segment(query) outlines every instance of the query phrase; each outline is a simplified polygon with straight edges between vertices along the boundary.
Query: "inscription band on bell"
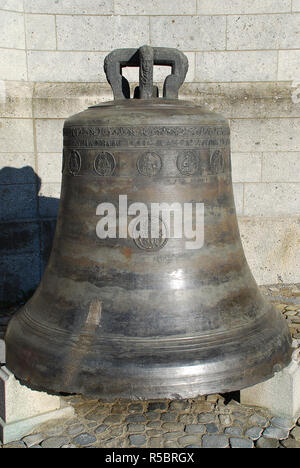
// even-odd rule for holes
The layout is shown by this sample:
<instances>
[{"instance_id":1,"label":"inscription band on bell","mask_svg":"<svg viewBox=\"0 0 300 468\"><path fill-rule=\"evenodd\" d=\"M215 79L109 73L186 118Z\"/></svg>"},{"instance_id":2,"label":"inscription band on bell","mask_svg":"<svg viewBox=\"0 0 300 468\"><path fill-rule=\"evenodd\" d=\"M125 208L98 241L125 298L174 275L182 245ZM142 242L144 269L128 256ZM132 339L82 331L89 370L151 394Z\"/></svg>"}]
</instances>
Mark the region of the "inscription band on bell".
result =
<instances>
[{"instance_id":1,"label":"inscription band on bell","mask_svg":"<svg viewBox=\"0 0 300 468\"><path fill-rule=\"evenodd\" d=\"M193 127L189 126L185 127L164 127L162 128L154 126L126 127L82 127L66 127L64 130L64 146L76 148L123 148L134 147L147 148L151 147L192 148L224 148L228 146L230 141L227 127L206 126L200 127Z\"/></svg>"}]
</instances>

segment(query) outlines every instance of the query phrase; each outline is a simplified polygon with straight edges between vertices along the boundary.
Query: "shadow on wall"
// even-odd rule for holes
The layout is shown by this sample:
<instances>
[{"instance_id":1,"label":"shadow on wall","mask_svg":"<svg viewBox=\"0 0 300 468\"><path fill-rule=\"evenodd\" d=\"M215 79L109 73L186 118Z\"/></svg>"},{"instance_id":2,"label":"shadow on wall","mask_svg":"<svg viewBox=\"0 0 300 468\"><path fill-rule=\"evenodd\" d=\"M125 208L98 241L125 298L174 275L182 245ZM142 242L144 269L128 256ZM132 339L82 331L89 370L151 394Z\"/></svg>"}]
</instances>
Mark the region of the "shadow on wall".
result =
<instances>
[{"instance_id":1,"label":"shadow on wall","mask_svg":"<svg viewBox=\"0 0 300 468\"><path fill-rule=\"evenodd\" d=\"M60 199L40 196L41 180L30 166L21 168L5 167L0 170L0 307L18 303L28 296L38 286L50 255Z\"/></svg>"}]
</instances>

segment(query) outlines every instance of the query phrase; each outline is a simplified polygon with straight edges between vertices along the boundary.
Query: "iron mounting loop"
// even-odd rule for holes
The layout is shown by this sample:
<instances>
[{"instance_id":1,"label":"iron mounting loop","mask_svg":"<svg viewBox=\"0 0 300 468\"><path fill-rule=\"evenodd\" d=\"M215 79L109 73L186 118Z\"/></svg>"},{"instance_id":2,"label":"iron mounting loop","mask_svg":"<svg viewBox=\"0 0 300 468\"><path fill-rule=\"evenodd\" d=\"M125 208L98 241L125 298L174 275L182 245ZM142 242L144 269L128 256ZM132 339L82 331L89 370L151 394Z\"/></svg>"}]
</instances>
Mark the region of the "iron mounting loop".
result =
<instances>
[{"instance_id":1,"label":"iron mounting loop","mask_svg":"<svg viewBox=\"0 0 300 468\"><path fill-rule=\"evenodd\" d=\"M140 67L140 84L136 91L135 96L141 99L151 99L157 96L157 89L153 84L153 65L166 66L172 67L172 73L168 75L164 83L163 96L166 99L177 99L179 90L185 79L188 69L188 59L184 54L176 49L166 48L152 47L145 45L138 49L118 49L110 53L105 59L104 68L107 79L111 86L114 94L114 99L130 99L130 88L128 80L122 74L122 68L127 67Z\"/></svg>"}]
</instances>

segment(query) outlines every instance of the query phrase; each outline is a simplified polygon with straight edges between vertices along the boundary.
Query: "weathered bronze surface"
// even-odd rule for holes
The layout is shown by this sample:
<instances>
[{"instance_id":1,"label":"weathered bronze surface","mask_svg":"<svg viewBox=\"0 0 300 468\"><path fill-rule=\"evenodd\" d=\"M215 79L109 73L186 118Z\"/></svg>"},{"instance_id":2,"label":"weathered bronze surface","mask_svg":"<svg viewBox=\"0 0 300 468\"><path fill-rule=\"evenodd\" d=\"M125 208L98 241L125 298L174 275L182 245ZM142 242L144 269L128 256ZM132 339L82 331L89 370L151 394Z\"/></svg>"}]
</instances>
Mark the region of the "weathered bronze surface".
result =
<instances>
[{"instance_id":1,"label":"weathered bronze surface","mask_svg":"<svg viewBox=\"0 0 300 468\"><path fill-rule=\"evenodd\" d=\"M288 328L278 312L260 294L246 261L240 239L232 191L229 126L226 119L192 103L178 100L177 95L187 71L187 59L177 50L143 48L136 50L128 49L114 52L107 57L105 67L116 100L93 107L67 120L64 129L64 151L62 191L58 221L52 254L42 282L34 296L10 323L6 337L8 367L22 380L35 388L101 397L123 397L135 399L196 397L197 395L237 390L267 379L290 362L291 350ZM184 239L161 238L157 239L99 239L96 234L97 217L96 210L100 202L113 202L117 208L121 194L128 195L128 203L142 202L148 205L155 202L178 203L203 202L205 207L205 241L202 249L186 250ZM166 79L163 99L157 98L158 89L153 86L153 64L172 66L172 74ZM135 92L136 99L129 99L129 86L120 72L123 66L136 66L140 65L140 85Z\"/></svg>"}]
</instances>

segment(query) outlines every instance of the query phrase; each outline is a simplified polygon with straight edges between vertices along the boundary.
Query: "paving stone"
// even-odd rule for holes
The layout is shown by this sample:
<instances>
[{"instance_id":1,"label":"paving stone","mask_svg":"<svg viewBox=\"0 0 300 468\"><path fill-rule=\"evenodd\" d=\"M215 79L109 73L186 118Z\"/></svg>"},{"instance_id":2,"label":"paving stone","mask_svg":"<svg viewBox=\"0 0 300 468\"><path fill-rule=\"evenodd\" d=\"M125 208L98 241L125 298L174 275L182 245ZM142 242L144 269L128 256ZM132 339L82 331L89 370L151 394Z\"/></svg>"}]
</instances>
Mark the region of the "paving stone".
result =
<instances>
[{"instance_id":1,"label":"paving stone","mask_svg":"<svg viewBox=\"0 0 300 468\"><path fill-rule=\"evenodd\" d=\"M298 441L300 441L300 427L298 426L296 426L291 432L291 434L294 438L295 439Z\"/></svg>"},{"instance_id":2,"label":"paving stone","mask_svg":"<svg viewBox=\"0 0 300 468\"><path fill-rule=\"evenodd\" d=\"M163 430L159 429L154 429L147 431L147 435L152 437L153 436L161 436L159 435L163 434Z\"/></svg>"},{"instance_id":3,"label":"paving stone","mask_svg":"<svg viewBox=\"0 0 300 468\"><path fill-rule=\"evenodd\" d=\"M130 444L133 446L141 446L145 444L146 443L146 439L144 435L130 435L129 438Z\"/></svg>"},{"instance_id":4,"label":"paving stone","mask_svg":"<svg viewBox=\"0 0 300 468\"><path fill-rule=\"evenodd\" d=\"M117 402L118 402L118 400L114 398L106 398L104 399L105 398L98 400L98 402L102 407L102 405L108 407L110 407Z\"/></svg>"},{"instance_id":5,"label":"paving stone","mask_svg":"<svg viewBox=\"0 0 300 468\"><path fill-rule=\"evenodd\" d=\"M178 441L181 447L186 447L189 445L195 445L193 444L199 445L199 442L201 442L201 437L200 435L198 436L187 435L179 438Z\"/></svg>"},{"instance_id":6,"label":"paving stone","mask_svg":"<svg viewBox=\"0 0 300 468\"><path fill-rule=\"evenodd\" d=\"M31 449L41 449L43 448L39 445L35 445L27 448Z\"/></svg>"},{"instance_id":7,"label":"paving stone","mask_svg":"<svg viewBox=\"0 0 300 468\"><path fill-rule=\"evenodd\" d=\"M85 415L93 413L98 409L96 404L95 403L95 402L90 403L86 402L78 407L76 407L76 414L79 416L85 416Z\"/></svg>"},{"instance_id":8,"label":"paving stone","mask_svg":"<svg viewBox=\"0 0 300 468\"><path fill-rule=\"evenodd\" d=\"M196 413L207 413L211 411L214 407L214 406L211 402L205 401L200 401L196 400L198 401L194 401L192 405L192 411Z\"/></svg>"},{"instance_id":9,"label":"paving stone","mask_svg":"<svg viewBox=\"0 0 300 468\"><path fill-rule=\"evenodd\" d=\"M202 440L202 444L203 448L225 448L229 447L229 442L227 437L223 435L204 435Z\"/></svg>"},{"instance_id":10,"label":"paving stone","mask_svg":"<svg viewBox=\"0 0 300 468\"><path fill-rule=\"evenodd\" d=\"M264 449L262 448L267 448L271 449L278 448L279 444L279 442L277 439L273 439L263 437L259 439L256 444L256 447L259 448Z\"/></svg>"},{"instance_id":11,"label":"paving stone","mask_svg":"<svg viewBox=\"0 0 300 468\"><path fill-rule=\"evenodd\" d=\"M122 413L127 412L127 404L118 404L120 405L112 406L111 410L111 414L115 414L117 413L120 414L124 414Z\"/></svg>"},{"instance_id":12,"label":"paving stone","mask_svg":"<svg viewBox=\"0 0 300 468\"><path fill-rule=\"evenodd\" d=\"M160 437L152 437L154 438L150 438L148 444L150 448L162 448L164 443Z\"/></svg>"},{"instance_id":13,"label":"paving stone","mask_svg":"<svg viewBox=\"0 0 300 468\"><path fill-rule=\"evenodd\" d=\"M219 415L219 420L221 425L227 427L225 426L230 426L232 421L230 415Z\"/></svg>"},{"instance_id":14,"label":"paving stone","mask_svg":"<svg viewBox=\"0 0 300 468\"><path fill-rule=\"evenodd\" d=\"M108 429L109 426L104 424L102 424L96 428L94 432L96 433L94 434L100 434L104 432Z\"/></svg>"},{"instance_id":15,"label":"paving stone","mask_svg":"<svg viewBox=\"0 0 300 468\"><path fill-rule=\"evenodd\" d=\"M168 413L162 413L161 416L161 420L165 422L175 422L177 418L177 414L166 412Z\"/></svg>"},{"instance_id":16,"label":"paving stone","mask_svg":"<svg viewBox=\"0 0 300 468\"><path fill-rule=\"evenodd\" d=\"M262 428L258 426L253 426L255 427L250 428L245 432L245 436L251 438L252 440L256 440L259 439L262 434L263 430Z\"/></svg>"},{"instance_id":17,"label":"paving stone","mask_svg":"<svg viewBox=\"0 0 300 468\"><path fill-rule=\"evenodd\" d=\"M8 444L4 445L3 444L3 449L25 449L26 447L25 443L21 441L15 441L17 442L12 442Z\"/></svg>"},{"instance_id":18,"label":"paving stone","mask_svg":"<svg viewBox=\"0 0 300 468\"><path fill-rule=\"evenodd\" d=\"M280 428L273 426L269 426L271 427L266 428L263 433L263 436L267 438L272 438L281 440L287 438L289 434L289 431L286 429Z\"/></svg>"},{"instance_id":19,"label":"paving stone","mask_svg":"<svg viewBox=\"0 0 300 468\"><path fill-rule=\"evenodd\" d=\"M180 400L178 401L172 401L170 404L169 409L172 411L184 411L189 409L190 407L190 405L189 401L184 400Z\"/></svg>"},{"instance_id":20,"label":"paving stone","mask_svg":"<svg viewBox=\"0 0 300 468\"><path fill-rule=\"evenodd\" d=\"M126 422L129 423L137 423L146 422L146 419L144 415L140 414L132 414L134 415L130 415L126 418Z\"/></svg>"},{"instance_id":21,"label":"paving stone","mask_svg":"<svg viewBox=\"0 0 300 468\"><path fill-rule=\"evenodd\" d=\"M70 435L76 435L80 433L84 430L84 425L80 424L76 424L68 428L67 433Z\"/></svg>"},{"instance_id":22,"label":"paving stone","mask_svg":"<svg viewBox=\"0 0 300 468\"><path fill-rule=\"evenodd\" d=\"M104 422L105 419L109 416L107 412L103 414L98 414L94 416L90 415L85 416L85 420L95 424L95 425L99 425Z\"/></svg>"},{"instance_id":23,"label":"paving stone","mask_svg":"<svg viewBox=\"0 0 300 468\"><path fill-rule=\"evenodd\" d=\"M289 316L287 317L292 317L297 315L297 311L295 310L286 310L285 312L284 310L284 315Z\"/></svg>"},{"instance_id":24,"label":"paving stone","mask_svg":"<svg viewBox=\"0 0 300 468\"><path fill-rule=\"evenodd\" d=\"M182 436L182 431L178 432L170 432L164 433L163 437L167 440L173 439L177 439L178 438L181 436Z\"/></svg>"},{"instance_id":25,"label":"paving stone","mask_svg":"<svg viewBox=\"0 0 300 468\"><path fill-rule=\"evenodd\" d=\"M96 421L103 420L106 416L107 418L107 414L99 414L91 413L93 414L86 415L85 418L86 420L94 422Z\"/></svg>"},{"instance_id":26,"label":"paving stone","mask_svg":"<svg viewBox=\"0 0 300 468\"><path fill-rule=\"evenodd\" d=\"M108 415L109 413L110 408L106 406L99 406L98 408L87 415L86 414L85 419L88 419L92 417L93 415L96 418L100 416L101 415Z\"/></svg>"},{"instance_id":27,"label":"paving stone","mask_svg":"<svg viewBox=\"0 0 300 468\"><path fill-rule=\"evenodd\" d=\"M160 418L161 414L162 413L156 412L146 412L145 415L148 420L158 420Z\"/></svg>"},{"instance_id":28,"label":"paving stone","mask_svg":"<svg viewBox=\"0 0 300 468\"><path fill-rule=\"evenodd\" d=\"M73 438L73 443L77 445L84 446L89 445L96 442L96 437L88 433L83 433Z\"/></svg>"},{"instance_id":29,"label":"paving stone","mask_svg":"<svg viewBox=\"0 0 300 468\"><path fill-rule=\"evenodd\" d=\"M50 437L42 442L41 444L42 448L46 449L55 449L60 448L64 445L68 444L69 442L69 438L65 437Z\"/></svg>"},{"instance_id":30,"label":"paving stone","mask_svg":"<svg viewBox=\"0 0 300 468\"><path fill-rule=\"evenodd\" d=\"M39 434L35 434L24 437L22 440L28 448L31 448L33 446L38 445L45 439L45 435L41 433L37 433Z\"/></svg>"},{"instance_id":31,"label":"paving stone","mask_svg":"<svg viewBox=\"0 0 300 468\"><path fill-rule=\"evenodd\" d=\"M291 448L295 449L296 448L300 448L300 441L298 441L294 439L289 438L289 439L281 441L281 444L286 448Z\"/></svg>"},{"instance_id":32,"label":"paving stone","mask_svg":"<svg viewBox=\"0 0 300 468\"><path fill-rule=\"evenodd\" d=\"M170 422L172 423L163 423L162 426L163 430L168 431L166 432L173 431L171 432L183 431L184 429L184 424L180 423L176 423Z\"/></svg>"},{"instance_id":33,"label":"paving stone","mask_svg":"<svg viewBox=\"0 0 300 468\"><path fill-rule=\"evenodd\" d=\"M60 425L54 425L53 427L53 422L52 422L47 424L45 424L40 427L41 431L45 433L49 437L55 437L62 436L62 434L64 431L64 426Z\"/></svg>"},{"instance_id":34,"label":"paving stone","mask_svg":"<svg viewBox=\"0 0 300 468\"><path fill-rule=\"evenodd\" d=\"M217 424L212 423L210 424L206 424L206 429L208 433L213 434L219 432L219 430L217 426L215 425Z\"/></svg>"},{"instance_id":35,"label":"paving stone","mask_svg":"<svg viewBox=\"0 0 300 468\"><path fill-rule=\"evenodd\" d=\"M271 422L272 426L274 426L285 429L291 430L295 425L294 421L290 419L278 417L273 417L270 422Z\"/></svg>"},{"instance_id":36,"label":"paving stone","mask_svg":"<svg viewBox=\"0 0 300 468\"><path fill-rule=\"evenodd\" d=\"M131 423L127 426L129 432L134 432L132 433L139 432L144 432L145 428L145 425L141 424L137 424Z\"/></svg>"},{"instance_id":37,"label":"paving stone","mask_svg":"<svg viewBox=\"0 0 300 468\"><path fill-rule=\"evenodd\" d=\"M138 413L142 413L143 411L143 405L139 403L134 403L129 405L128 410L130 412Z\"/></svg>"},{"instance_id":38,"label":"paving stone","mask_svg":"<svg viewBox=\"0 0 300 468\"><path fill-rule=\"evenodd\" d=\"M119 446L120 445L121 445L119 440L116 438L111 438L107 440L105 440L102 442L101 443L101 448L114 448Z\"/></svg>"},{"instance_id":39,"label":"paving stone","mask_svg":"<svg viewBox=\"0 0 300 468\"><path fill-rule=\"evenodd\" d=\"M95 420L94 422L88 423L87 426L89 428L93 428L97 426L97 422Z\"/></svg>"},{"instance_id":40,"label":"paving stone","mask_svg":"<svg viewBox=\"0 0 300 468\"><path fill-rule=\"evenodd\" d=\"M253 441L248 439L238 438L231 437L230 440L230 444L231 448L245 448L249 449L250 448L254 448L254 445Z\"/></svg>"},{"instance_id":41,"label":"paving stone","mask_svg":"<svg viewBox=\"0 0 300 468\"><path fill-rule=\"evenodd\" d=\"M197 421L196 415L195 414L185 413L184 414L180 414L178 418L178 422L186 424L195 424Z\"/></svg>"},{"instance_id":42,"label":"paving stone","mask_svg":"<svg viewBox=\"0 0 300 468\"><path fill-rule=\"evenodd\" d=\"M247 421L246 417L244 420L234 419L233 422L234 425L237 426L243 427L247 422Z\"/></svg>"},{"instance_id":43,"label":"paving stone","mask_svg":"<svg viewBox=\"0 0 300 468\"><path fill-rule=\"evenodd\" d=\"M60 448L63 449L75 449L77 448L76 445L72 444L68 444L64 445Z\"/></svg>"},{"instance_id":44,"label":"paving stone","mask_svg":"<svg viewBox=\"0 0 300 468\"><path fill-rule=\"evenodd\" d=\"M225 428L225 434L236 436L241 436L243 432L242 428L237 426L233 426Z\"/></svg>"},{"instance_id":45,"label":"paving stone","mask_svg":"<svg viewBox=\"0 0 300 468\"><path fill-rule=\"evenodd\" d=\"M161 422L159 421L151 421L147 423L147 429L150 428L156 428L161 427Z\"/></svg>"},{"instance_id":46,"label":"paving stone","mask_svg":"<svg viewBox=\"0 0 300 468\"><path fill-rule=\"evenodd\" d=\"M108 429L108 435L111 437L118 437L122 435L124 431L124 426L122 425L118 426L114 426Z\"/></svg>"},{"instance_id":47,"label":"paving stone","mask_svg":"<svg viewBox=\"0 0 300 468\"><path fill-rule=\"evenodd\" d=\"M246 416L247 418L247 413L242 412L238 411L234 411L233 413L232 411L232 417L235 419L241 419L241 420L245 419Z\"/></svg>"},{"instance_id":48,"label":"paving stone","mask_svg":"<svg viewBox=\"0 0 300 468\"><path fill-rule=\"evenodd\" d=\"M152 412L155 411L160 411L167 410L168 408L168 403L166 402L152 402L148 404L148 411Z\"/></svg>"},{"instance_id":49,"label":"paving stone","mask_svg":"<svg viewBox=\"0 0 300 468\"><path fill-rule=\"evenodd\" d=\"M78 418L74 418L65 422L65 426L71 426L78 423ZM74 406L73 403L72 406Z\"/></svg>"},{"instance_id":50,"label":"paving stone","mask_svg":"<svg viewBox=\"0 0 300 468\"><path fill-rule=\"evenodd\" d=\"M206 432L206 428L205 425L199 424L190 424L185 426L185 432L190 433L202 433L202 434Z\"/></svg>"},{"instance_id":51,"label":"paving stone","mask_svg":"<svg viewBox=\"0 0 300 468\"><path fill-rule=\"evenodd\" d=\"M198 422L201 423L214 423L216 418L214 413L203 413L198 415Z\"/></svg>"},{"instance_id":52,"label":"paving stone","mask_svg":"<svg viewBox=\"0 0 300 468\"><path fill-rule=\"evenodd\" d=\"M168 441L165 441L163 444L163 448L180 448L176 441L172 440ZM189 448L188 446L187 448Z\"/></svg>"},{"instance_id":53,"label":"paving stone","mask_svg":"<svg viewBox=\"0 0 300 468\"><path fill-rule=\"evenodd\" d=\"M105 418L103 422L106 424L120 424L123 419L123 415L121 414L112 414L114 415L109 415L109 416Z\"/></svg>"}]
</instances>

